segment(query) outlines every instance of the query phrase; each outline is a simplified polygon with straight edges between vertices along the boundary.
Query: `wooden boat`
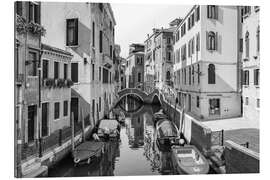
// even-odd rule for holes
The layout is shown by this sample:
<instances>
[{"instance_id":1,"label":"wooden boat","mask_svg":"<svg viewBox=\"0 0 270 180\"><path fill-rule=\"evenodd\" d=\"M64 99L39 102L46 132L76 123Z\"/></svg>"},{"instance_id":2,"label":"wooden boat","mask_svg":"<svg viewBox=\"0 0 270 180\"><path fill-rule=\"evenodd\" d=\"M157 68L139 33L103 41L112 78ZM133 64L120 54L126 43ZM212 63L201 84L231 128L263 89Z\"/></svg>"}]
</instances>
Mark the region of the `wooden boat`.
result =
<instances>
[{"instance_id":1,"label":"wooden boat","mask_svg":"<svg viewBox=\"0 0 270 180\"><path fill-rule=\"evenodd\" d=\"M159 111L155 113L154 112L154 117L155 121L158 121L162 119L168 119L168 116L162 112L164 111L162 110Z\"/></svg>"},{"instance_id":2,"label":"wooden boat","mask_svg":"<svg viewBox=\"0 0 270 180\"><path fill-rule=\"evenodd\" d=\"M173 146L171 147L172 153L172 159L174 166L175 170L180 174L207 174L209 170L209 164L205 157L203 156L195 146L191 145L187 145L185 146Z\"/></svg>"},{"instance_id":3,"label":"wooden boat","mask_svg":"<svg viewBox=\"0 0 270 180\"><path fill-rule=\"evenodd\" d=\"M160 149L169 148L172 146L170 145L178 145L180 137L179 138L179 133L178 129L175 124L171 121L167 119L162 119L164 120L159 120L156 125L156 142L158 146Z\"/></svg>"},{"instance_id":4,"label":"wooden boat","mask_svg":"<svg viewBox=\"0 0 270 180\"><path fill-rule=\"evenodd\" d=\"M94 157L100 157L104 150L104 144L103 142L91 141L86 141L75 148L73 152L73 158L75 165L82 162L86 162L89 164Z\"/></svg>"},{"instance_id":5,"label":"wooden boat","mask_svg":"<svg viewBox=\"0 0 270 180\"><path fill-rule=\"evenodd\" d=\"M103 139L118 138L120 137L120 126L119 122L115 119L101 119L99 123L97 133L98 137Z\"/></svg>"}]
</instances>

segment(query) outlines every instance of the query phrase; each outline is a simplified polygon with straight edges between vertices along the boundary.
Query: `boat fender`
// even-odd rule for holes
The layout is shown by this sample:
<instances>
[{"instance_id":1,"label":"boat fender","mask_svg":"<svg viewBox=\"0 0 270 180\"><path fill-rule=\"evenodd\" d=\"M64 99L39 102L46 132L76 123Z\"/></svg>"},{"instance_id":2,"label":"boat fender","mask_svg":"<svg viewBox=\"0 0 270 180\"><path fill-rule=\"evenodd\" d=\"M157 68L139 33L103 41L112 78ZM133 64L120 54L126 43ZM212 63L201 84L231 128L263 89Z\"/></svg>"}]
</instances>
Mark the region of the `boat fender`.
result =
<instances>
[{"instance_id":1,"label":"boat fender","mask_svg":"<svg viewBox=\"0 0 270 180\"><path fill-rule=\"evenodd\" d=\"M80 162L80 159L78 158L74 158L74 163L76 163L76 164Z\"/></svg>"},{"instance_id":2,"label":"boat fender","mask_svg":"<svg viewBox=\"0 0 270 180\"><path fill-rule=\"evenodd\" d=\"M88 158L87 163L90 164L91 160L91 158Z\"/></svg>"}]
</instances>

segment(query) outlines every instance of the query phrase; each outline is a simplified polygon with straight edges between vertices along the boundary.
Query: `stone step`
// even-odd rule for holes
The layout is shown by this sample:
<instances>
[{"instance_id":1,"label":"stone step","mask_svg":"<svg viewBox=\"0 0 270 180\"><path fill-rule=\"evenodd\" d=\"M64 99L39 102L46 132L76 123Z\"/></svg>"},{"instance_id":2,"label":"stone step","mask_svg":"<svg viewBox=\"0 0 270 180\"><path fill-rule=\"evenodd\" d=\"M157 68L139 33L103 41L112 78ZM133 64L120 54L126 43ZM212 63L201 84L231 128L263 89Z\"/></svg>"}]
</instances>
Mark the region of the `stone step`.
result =
<instances>
[{"instance_id":1,"label":"stone step","mask_svg":"<svg viewBox=\"0 0 270 180\"><path fill-rule=\"evenodd\" d=\"M42 177L46 177L48 174L48 167L46 166L40 166L40 167L34 170L33 170L27 174L22 177L24 178L29 178Z\"/></svg>"}]
</instances>

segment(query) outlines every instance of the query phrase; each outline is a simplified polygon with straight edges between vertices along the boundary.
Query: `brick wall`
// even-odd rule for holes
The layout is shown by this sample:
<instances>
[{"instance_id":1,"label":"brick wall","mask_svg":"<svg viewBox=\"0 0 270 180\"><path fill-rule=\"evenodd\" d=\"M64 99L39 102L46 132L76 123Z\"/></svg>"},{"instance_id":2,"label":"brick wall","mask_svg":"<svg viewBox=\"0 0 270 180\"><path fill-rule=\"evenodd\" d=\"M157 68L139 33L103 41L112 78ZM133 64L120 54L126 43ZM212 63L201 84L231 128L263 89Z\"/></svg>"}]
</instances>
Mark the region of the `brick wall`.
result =
<instances>
[{"instance_id":1,"label":"brick wall","mask_svg":"<svg viewBox=\"0 0 270 180\"><path fill-rule=\"evenodd\" d=\"M259 166L260 162L259 158L259 154L253 151L235 143L232 141L229 140L225 142L225 153L224 153L226 169L226 173L259 173Z\"/></svg>"}]
</instances>

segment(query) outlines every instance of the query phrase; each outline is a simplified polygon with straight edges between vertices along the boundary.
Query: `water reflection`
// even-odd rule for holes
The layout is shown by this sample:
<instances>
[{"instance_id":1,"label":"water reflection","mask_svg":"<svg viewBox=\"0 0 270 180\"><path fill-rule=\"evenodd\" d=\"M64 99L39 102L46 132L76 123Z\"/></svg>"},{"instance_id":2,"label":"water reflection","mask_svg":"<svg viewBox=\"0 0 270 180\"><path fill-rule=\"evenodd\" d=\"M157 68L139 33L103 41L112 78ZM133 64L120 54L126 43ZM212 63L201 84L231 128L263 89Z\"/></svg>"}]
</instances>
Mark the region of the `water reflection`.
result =
<instances>
[{"instance_id":1,"label":"water reflection","mask_svg":"<svg viewBox=\"0 0 270 180\"><path fill-rule=\"evenodd\" d=\"M155 130L153 118L153 113L158 111L161 107L160 106L146 105L142 105L141 102L136 99L129 98L120 103L119 108L122 109L126 116L125 123L121 128L120 138L122 142L107 142L105 146L105 151L101 158L96 160L89 165L83 165L76 167L73 166L72 159L69 157L65 159L54 168L49 170L49 177L64 176L68 177L89 176L103 176L126 175L147 175L170 174L174 174L172 164L170 152L164 152L159 150L155 142Z\"/></svg>"}]
</instances>

